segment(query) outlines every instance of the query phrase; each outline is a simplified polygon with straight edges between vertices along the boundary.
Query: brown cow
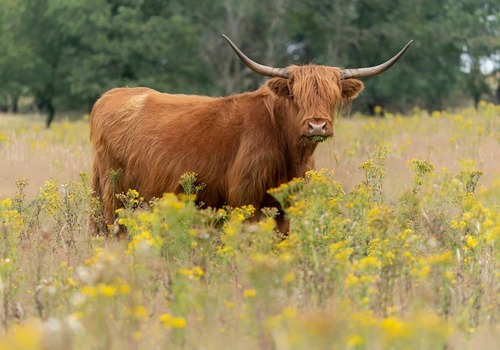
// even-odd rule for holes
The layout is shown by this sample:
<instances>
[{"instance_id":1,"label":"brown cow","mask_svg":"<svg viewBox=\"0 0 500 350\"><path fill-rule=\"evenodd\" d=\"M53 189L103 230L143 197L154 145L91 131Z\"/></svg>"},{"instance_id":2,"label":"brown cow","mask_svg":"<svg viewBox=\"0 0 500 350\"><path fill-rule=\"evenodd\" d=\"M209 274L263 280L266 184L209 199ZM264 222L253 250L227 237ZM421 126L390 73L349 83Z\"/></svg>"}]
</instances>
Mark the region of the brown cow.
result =
<instances>
[{"instance_id":1,"label":"brown cow","mask_svg":"<svg viewBox=\"0 0 500 350\"><path fill-rule=\"evenodd\" d=\"M399 53L390 60L380 66L357 69L342 69L327 66L311 65L276 68L261 65L249 59L229 39L224 36L241 60L256 73L273 77L255 91L216 98L203 96L166 94L147 88L116 88L105 93L94 105L90 121L90 137L93 150L92 180L95 196L102 200L105 220L109 226L115 221L113 194L135 189L147 200L161 196L166 192L181 192L180 176L188 172L196 172L199 182L207 185L198 194L197 200L210 207L252 205L258 210L265 206L278 206L266 191L296 177L301 177L313 162L312 155L319 142L333 134L333 118L339 111L343 102L355 98L365 85L357 78L370 77L384 72L401 57L411 42ZM113 182L109 179L109 171L121 169L121 176ZM281 231L286 232L288 225L281 215L277 220ZM99 230L98 225L92 221L91 231L96 235Z\"/></svg>"}]
</instances>

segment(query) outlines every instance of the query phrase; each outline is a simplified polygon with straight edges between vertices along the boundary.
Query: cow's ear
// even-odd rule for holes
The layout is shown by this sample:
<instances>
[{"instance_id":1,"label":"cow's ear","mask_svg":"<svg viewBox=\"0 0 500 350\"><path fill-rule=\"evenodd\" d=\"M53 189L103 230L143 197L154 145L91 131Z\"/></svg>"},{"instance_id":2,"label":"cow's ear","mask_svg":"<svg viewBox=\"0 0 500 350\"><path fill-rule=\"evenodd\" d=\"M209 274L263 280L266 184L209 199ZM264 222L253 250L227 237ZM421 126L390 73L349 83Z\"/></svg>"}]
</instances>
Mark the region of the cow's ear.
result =
<instances>
[{"instance_id":1,"label":"cow's ear","mask_svg":"<svg viewBox=\"0 0 500 350\"><path fill-rule=\"evenodd\" d=\"M364 84L362 81L355 79L345 79L347 80L342 80L341 84L342 86L342 98L347 99L353 99L357 97L360 92L364 89Z\"/></svg>"},{"instance_id":2,"label":"cow's ear","mask_svg":"<svg viewBox=\"0 0 500 350\"><path fill-rule=\"evenodd\" d=\"M289 79L279 78L273 78L267 81L267 85L272 92L280 96L285 97L290 97L292 96L290 80Z\"/></svg>"}]
</instances>

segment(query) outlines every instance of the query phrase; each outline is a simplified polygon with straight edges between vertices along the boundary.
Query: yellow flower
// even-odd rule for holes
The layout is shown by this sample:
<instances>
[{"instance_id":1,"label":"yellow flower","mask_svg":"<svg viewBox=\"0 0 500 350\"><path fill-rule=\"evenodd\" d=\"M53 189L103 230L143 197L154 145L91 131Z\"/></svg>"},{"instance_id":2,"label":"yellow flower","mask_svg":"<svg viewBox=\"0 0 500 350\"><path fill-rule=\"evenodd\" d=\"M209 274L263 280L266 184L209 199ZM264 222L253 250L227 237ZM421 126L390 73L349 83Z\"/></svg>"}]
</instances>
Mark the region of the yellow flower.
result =
<instances>
[{"instance_id":1,"label":"yellow flower","mask_svg":"<svg viewBox=\"0 0 500 350\"><path fill-rule=\"evenodd\" d=\"M97 287L97 289L100 295L102 295L106 297L112 297L116 295L118 290L116 286L105 284L99 284Z\"/></svg>"},{"instance_id":2,"label":"yellow flower","mask_svg":"<svg viewBox=\"0 0 500 350\"><path fill-rule=\"evenodd\" d=\"M347 287L357 286L356 285L360 283L358 282L360 281L359 278L352 274L348 274L345 279L345 283Z\"/></svg>"},{"instance_id":3,"label":"yellow flower","mask_svg":"<svg viewBox=\"0 0 500 350\"><path fill-rule=\"evenodd\" d=\"M43 340L43 329L38 321L32 320L34 321L27 321L27 323L18 324L14 324L12 328L6 333L2 335L2 339L0 342L0 349L42 349L41 345Z\"/></svg>"},{"instance_id":4,"label":"yellow flower","mask_svg":"<svg viewBox=\"0 0 500 350\"><path fill-rule=\"evenodd\" d=\"M244 297L248 298L252 298L256 296L257 293L255 289L246 289L243 293Z\"/></svg>"},{"instance_id":5,"label":"yellow flower","mask_svg":"<svg viewBox=\"0 0 500 350\"><path fill-rule=\"evenodd\" d=\"M469 235L467 235L466 238L466 243L469 248L474 248L476 247L478 243L476 239L473 237Z\"/></svg>"},{"instance_id":6,"label":"yellow flower","mask_svg":"<svg viewBox=\"0 0 500 350\"><path fill-rule=\"evenodd\" d=\"M442 115L440 111L433 111L431 114L432 117L435 118L440 118Z\"/></svg>"},{"instance_id":7,"label":"yellow flower","mask_svg":"<svg viewBox=\"0 0 500 350\"><path fill-rule=\"evenodd\" d=\"M203 269L198 266L194 266L192 269L194 275L201 276L205 275L204 274L204 273Z\"/></svg>"},{"instance_id":8,"label":"yellow flower","mask_svg":"<svg viewBox=\"0 0 500 350\"><path fill-rule=\"evenodd\" d=\"M394 253L392 252L387 252L386 255L386 261L388 265L392 265L395 258L396 257Z\"/></svg>"},{"instance_id":9,"label":"yellow flower","mask_svg":"<svg viewBox=\"0 0 500 350\"><path fill-rule=\"evenodd\" d=\"M83 286L81 289L81 293L84 295L91 297L93 297L97 295L98 294L97 289L93 286Z\"/></svg>"},{"instance_id":10,"label":"yellow flower","mask_svg":"<svg viewBox=\"0 0 500 350\"><path fill-rule=\"evenodd\" d=\"M178 270L179 274L187 276L191 276L192 275L192 271L189 269L182 268Z\"/></svg>"},{"instance_id":11,"label":"yellow flower","mask_svg":"<svg viewBox=\"0 0 500 350\"><path fill-rule=\"evenodd\" d=\"M4 208L10 208L12 205L12 200L9 198L7 197L3 199L0 203Z\"/></svg>"},{"instance_id":12,"label":"yellow flower","mask_svg":"<svg viewBox=\"0 0 500 350\"><path fill-rule=\"evenodd\" d=\"M348 346L354 348L359 345L365 344L364 343L364 339L361 335L355 334L353 334L348 337L347 342Z\"/></svg>"},{"instance_id":13,"label":"yellow flower","mask_svg":"<svg viewBox=\"0 0 500 350\"><path fill-rule=\"evenodd\" d=\"M180 274L189 277L187 278L192 279L195 277L199 277L204 275L204 273L203 269L198 266L194 266L192 269L188 269L184 268L179 269L178 272Z\"/></svg>"},{"instance_id":14,"label":"yellow flower","mask_svg":"<svg viewBox=\"0 0 500 350\"><path fill-rule=\"evenodd\" d=\"M448 270L446 271L445 271L444 275L447 280L448 280L453 284L457 283L456 282L455 277L455 273L454 275L453 271Z\"/></svg>"},{"instance_id":15,"label":"yellow flower","mask_svg":"<svg viewBox=\"0 0 500 350\"><path fill-rule=\"evenodd\" d=\"M81 319L83 318L83 314L80 312L75 312L70 315L70 316L75 319Z\"/></svg>"},{"instance_id":16,"label":"yellow flower","mask_svg":"<svg viewBox=\"0 0 500 350\"><path fill-rule=\"evenodd\" d=\"M167 313L159 316L159 320L165 328L169 329L172 328L177 329L181 329L186 328L187 324L186 320L182 317L175 317Z\"/></svg>"},{"instance_id":17,"label":"yellow flower","mask_svg":"<svg viewBox=\"0 0 500 350\"><path fill-rule=\"evenodd\" d=\"M442 253L435 255L431 255L427 258L427 262L430 264L446 264L450 263L454 260L453 259L451 251L446 251Z\"/></svg>"},{"instance_id":18,"label":"yellow flower","mask_svg":"<svg viewBox=\"0 0 500 350\"><path fill-rule=\"evenodd\" d=\"M297 313L297 309L292 307L287 307L283 309L282 315L287 319L292 319L296 317Z\"/></svg>"},{"instance_id":19,"label":"yellow flower","mask_svg":"<svg viewBox=\"0 0 500 350\"><path fill-rule=\"evenodd\" d=\"M141 306L139 305L130 310L129 309L129 314L134 318L138 320L148 319L148 313L147 309L143 306Z\"/></svg>"},{"instance_id":20,"label":"yellow flower","mask_svg":"<svg viewBox=\"0 0 500 350\"><path fill-rule=\"evenodd\" d=\"M293 271L291 271L284 275L282 281L285 283L290 283L294 281L295 279L295 272Z\"/></svg>"},{"instance_id":21,"label":"yellow flower","mask_svg":"<svg viewBox=\"0 0 500 350\"><path fill-rule=\"evenodd\" d=\"M127 294L131 292L131 286L127 284L120 284L118 288L120 294Z\"/></svg>"},{"instance_id":22,"label":"yellow flower","mask_svg":"<svg viewBox=\"0 0 500 350\"><path fill-rule=\"evenodd\" d=\"M411 332L411 330L405 322L401 320L394 317L389 317L382 320L380 324L385 336L389 339L400 338L404 338L408 336Z\"/></svg>"}]
</instances>

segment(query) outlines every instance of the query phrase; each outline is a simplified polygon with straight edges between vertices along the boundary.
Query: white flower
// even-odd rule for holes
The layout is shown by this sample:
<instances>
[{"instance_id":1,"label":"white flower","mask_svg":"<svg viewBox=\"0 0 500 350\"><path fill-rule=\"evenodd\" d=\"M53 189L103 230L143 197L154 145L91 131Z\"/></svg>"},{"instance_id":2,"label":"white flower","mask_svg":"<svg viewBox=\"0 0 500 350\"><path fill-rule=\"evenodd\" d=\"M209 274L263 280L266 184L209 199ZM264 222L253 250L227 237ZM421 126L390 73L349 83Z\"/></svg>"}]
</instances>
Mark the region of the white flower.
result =
<instances>
[{"instance_id":1,"label":"white flower","mask_svg":"<svg viewBox=\"0 0 500 350\"><path fill-rule=\"evenodd\" d=\"M55 333L60 332L62 328L61 323L58 319L50 317L44 324L44 329L46 332Z\"/></svg>"}]
</instances>

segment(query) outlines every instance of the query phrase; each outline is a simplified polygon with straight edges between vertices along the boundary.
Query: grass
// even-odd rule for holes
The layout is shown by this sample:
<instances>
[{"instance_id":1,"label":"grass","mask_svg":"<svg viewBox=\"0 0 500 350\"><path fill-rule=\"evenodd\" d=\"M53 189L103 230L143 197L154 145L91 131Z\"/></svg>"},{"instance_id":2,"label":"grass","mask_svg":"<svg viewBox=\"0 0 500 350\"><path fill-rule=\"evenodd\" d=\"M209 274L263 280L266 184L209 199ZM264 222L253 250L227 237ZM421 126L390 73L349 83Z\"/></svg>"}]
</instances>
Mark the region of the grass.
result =
<instances>
[{"instance_id":1,"label":"grass","mask_svg":"<svg viewBox=\"0 0 500 350\"><path fill-rule=\"evenodd\" d=\"M383 119L356 116L337 122L335 139L320 144L315 166L324 168L271 191L285 206L293 230L285 241L276 236L272 210L256 224L244 221L254 212L252 207L199 210L191 200L200 188L193 173L182 178L186 196L167 195L152 204L144 203L135 190L119 195L126 208L119 211L120 222L127 227L131 239L117 241L87 236L87 221L96 204L90 201L88 127L85 121L55 123L52 130L45 130L36 118L0 117L0 155L2 169L0 183L0 332L0 349L84 349L155 348L372 349L461 349L468 348L495 349L500 340L498 243L500 238L500 166L496 160L500 149L500 108L482 102L478 111L468 110L427 113L416 110L409 116L388 115Z\"/></svg>"}]
</instances>

